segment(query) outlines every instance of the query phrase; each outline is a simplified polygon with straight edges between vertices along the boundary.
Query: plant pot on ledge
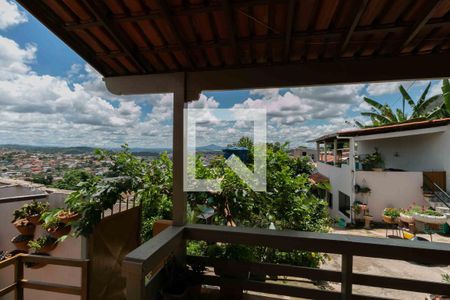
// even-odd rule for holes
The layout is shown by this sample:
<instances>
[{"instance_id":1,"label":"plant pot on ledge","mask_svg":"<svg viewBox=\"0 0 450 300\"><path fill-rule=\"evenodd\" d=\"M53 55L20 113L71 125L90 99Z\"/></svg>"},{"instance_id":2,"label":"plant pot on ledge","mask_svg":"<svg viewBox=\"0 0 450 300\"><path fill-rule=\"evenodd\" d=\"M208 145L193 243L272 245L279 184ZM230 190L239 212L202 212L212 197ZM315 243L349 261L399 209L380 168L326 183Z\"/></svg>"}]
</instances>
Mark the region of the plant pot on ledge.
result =
<instances>
[{"instance_id":1,"label":"plant pot on ledge","mask_svg":"<svg viewBox=\"0 0 450 300\"><path fill-rule=\"evenodd\" d=\"M60 210L56 215L57 219L62 223L67 224L77 220L80 218L79 214L75 212L63 210Z\"/></svg>"},{"instance_id":2,"label":"plant pot on ledge","mask_svg":"<svg viewBox=\"0 0 450 300\"><path fill-rule=\"evenodd\" d=\"M57 225L51 226L46 229L47 231L52 237L57 238L57 239L69 234L71 230L71 226L63 223L58 223Z\"/></svg>"},{"instance_id":3,"label":"plant pot on ledge","mask_svg":"<svg viewBox=\"0 0 450 300\"><path fill-rule=\"evenodd\" d=\"M437 214L431 214L424 212L426 213L415 213L414 215L414 219L417 221L422 222L428 224L436 224L438 225L443 224L447 222L447 217L444 215L436 213Z\"/></svg>"},{"instance_id":4,"label":"plant pot on ledge","mask_svg":"<svg viewBox=\"0 0 450 300\"><path fill-rule=\"evenodd\" d=\"M35 231L35 228L36 226L28 220L24 218L25 219L19 219L13 222L13 224L20 233L20 234L25 235L33 235Z\"/></svg>"},{"instance_id":5,"label":"plant pot on ledge","mask_svg":"<svg viewBox=\"0 0 450 300\"><path fill-rule=\"evenodd\" d=\"M15 245L15 246L17 250L24 251L28 252L29 248L28 246L28 242L33 239L33 235L19 235L15 237L10 241Z\"/></svg>"}]
</instances>

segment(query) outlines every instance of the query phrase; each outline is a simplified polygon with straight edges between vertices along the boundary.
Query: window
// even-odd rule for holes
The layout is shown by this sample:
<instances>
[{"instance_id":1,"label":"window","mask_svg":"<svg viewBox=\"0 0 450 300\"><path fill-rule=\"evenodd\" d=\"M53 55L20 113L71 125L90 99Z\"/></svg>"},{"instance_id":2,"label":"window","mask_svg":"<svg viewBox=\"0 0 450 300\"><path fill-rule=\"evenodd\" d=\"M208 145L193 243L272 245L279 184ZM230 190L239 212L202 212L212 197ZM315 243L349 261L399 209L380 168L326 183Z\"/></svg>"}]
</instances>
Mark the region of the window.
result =
<instances>
[{"instance_id":1,"label":"window","mask_svg":"<svg viewBox=\"0 0 450 300\"><path fill-rule=\"evenodd\" d=\"M350 217L350 197L344 193L343 194L340 190L339 193L339 211L341 212L348 217Z\"/></svg>"},{"instance_id":2,"label":"window","mask_svg":"<svg viewBox=\"0 0 450 300\"><path fill-rule=\"evenodd\" d=\"M329 208L333 208L333 194L331 192L327 192L327 198L328 206Z\"/></svg>"}]
</instances>

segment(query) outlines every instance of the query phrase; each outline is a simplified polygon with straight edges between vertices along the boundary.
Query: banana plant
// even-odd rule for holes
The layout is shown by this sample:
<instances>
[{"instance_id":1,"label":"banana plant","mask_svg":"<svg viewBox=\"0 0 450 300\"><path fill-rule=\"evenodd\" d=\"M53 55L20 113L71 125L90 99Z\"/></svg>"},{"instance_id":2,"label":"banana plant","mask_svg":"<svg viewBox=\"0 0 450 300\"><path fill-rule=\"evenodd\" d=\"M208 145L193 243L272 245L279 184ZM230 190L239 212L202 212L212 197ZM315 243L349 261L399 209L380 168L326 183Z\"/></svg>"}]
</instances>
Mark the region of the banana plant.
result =
<instances>
[{"instance_id":1,"label":"banana plant","mask_svg":"<svg viewBox=\"0 0 450 300\"><path fill-rule=\"evenodd\" d=\"M426 118L431 119L450 118L450 84L449 79L444 79L442 83L442 93L443 103L429 114Z\"/></svg>"},{"instance_id":2,"label":"banana plant","mask_svg":"<svg viewBox=\"0 0 450 300\"><path fill-rule=\"evenodd\" d=\"M367 112L362 112L361 115L370 117L372 124L367 126L355 121L356 125L361 128L368 127L373 127L404 122L424 119L430 116L430 107L439 103L442 96L438 95L428 98L426 98L432 83L430 82L422 93L417 102L414 101L405 88L401 85L398 87L403 99L410 107L412 111L410 115L406 114L403 109L396 109L395 111L387 104L382 104L374 100L367 97L363 98L365 102L371 106L371 110ZM432 113L436 114L441 114L441 111L434 110ZM447 87L448 85L448 79L447 81Z\"/></svg>"}]
</instances>

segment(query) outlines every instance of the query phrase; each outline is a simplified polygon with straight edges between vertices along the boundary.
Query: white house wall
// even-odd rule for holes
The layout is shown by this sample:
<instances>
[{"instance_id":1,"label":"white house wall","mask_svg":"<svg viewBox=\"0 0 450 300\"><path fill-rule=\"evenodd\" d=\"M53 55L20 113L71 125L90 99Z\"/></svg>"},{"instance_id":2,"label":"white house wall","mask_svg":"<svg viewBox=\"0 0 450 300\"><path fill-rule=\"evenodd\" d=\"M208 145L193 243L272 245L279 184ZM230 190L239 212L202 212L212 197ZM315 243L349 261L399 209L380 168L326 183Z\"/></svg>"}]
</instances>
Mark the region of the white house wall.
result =
<instances>
[{"instance_id":1,"label":"white house wall","mask_svg":"<svg viewBox=\"0 0 450 300\"><path fill-rule=\"evenodd\" d=\"M348 221L351 220L339 211L339 191L346 194L350 197L350 204L353 200L353 194L352 190L353 186L353 175L351 169L349 165L342 165L342 167L337 167L319 162L318 161L317 168L318 172L329 178L332 188L331 192L333 195L333 204L330 213L333 217L340 218L342 217Z\"/></svg>"},{"instance_id":2,"label":"white house wall","mask_svg":"<svg viewBox=\"0 0 450 300\"><path fill-rule=\"evenodd\" d=\"M407 208L414 203L421 206L426 204L423 198L423 193L421 188L423 183L423 177L421 172L392 172L360 171L356 171L356 184L370 188L372 192L364 194L356 194L355 199L367 204L369 208L370 214L374 216L374 221L381 221L384 208L388 207L403 208Z\"/></svg>"},{"instance_id":3,"label":"white house wall","mask_svg":"<svg viewBox=\"0 0 450 300\"><path fill-rule=\"evenodd\" d=\"M446 132L423 134L413 136L390 138L376 140L358 141L358 154L369 154L374 152L377 146L385 163L385 168L391 168L402 169L408 171L447 171L447 190L449 190L450 182L450 126L447 126Z\"/></svg>"}]
</instances>

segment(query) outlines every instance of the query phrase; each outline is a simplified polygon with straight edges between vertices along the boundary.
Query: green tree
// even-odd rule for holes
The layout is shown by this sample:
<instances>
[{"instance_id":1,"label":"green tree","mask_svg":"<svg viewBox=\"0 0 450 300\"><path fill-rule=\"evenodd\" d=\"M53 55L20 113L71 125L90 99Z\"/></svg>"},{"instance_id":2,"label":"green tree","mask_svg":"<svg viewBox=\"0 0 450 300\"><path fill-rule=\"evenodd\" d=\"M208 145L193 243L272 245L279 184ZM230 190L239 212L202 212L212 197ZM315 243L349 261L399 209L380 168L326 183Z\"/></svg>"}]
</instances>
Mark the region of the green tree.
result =
<instances>
[{"instance_id":1,"label":"green tree","mask_svg":"<svg viewBox=\"0 0 450 300\"><path fill-rule=\"evenodd\" d=\"M31 178L31 181L35 183L46 185L51 185L53 181L53 176L50 174L39 173L37 174L33 174Z\"/></svg>"},{"instance_id":2,"label":"green tree","mask_svg":"<svg viewBox=\"0 0 450 300\"><path fill-rule=\"evenodd\" d=\"M53 186L60 189L71 190L76 190L80 189L80 183L85 182L95 176L92 174L82 169L74 169L66 171L62 179L57 181L53 184Z\"/></svg>"}]
</instances>

